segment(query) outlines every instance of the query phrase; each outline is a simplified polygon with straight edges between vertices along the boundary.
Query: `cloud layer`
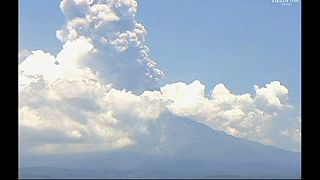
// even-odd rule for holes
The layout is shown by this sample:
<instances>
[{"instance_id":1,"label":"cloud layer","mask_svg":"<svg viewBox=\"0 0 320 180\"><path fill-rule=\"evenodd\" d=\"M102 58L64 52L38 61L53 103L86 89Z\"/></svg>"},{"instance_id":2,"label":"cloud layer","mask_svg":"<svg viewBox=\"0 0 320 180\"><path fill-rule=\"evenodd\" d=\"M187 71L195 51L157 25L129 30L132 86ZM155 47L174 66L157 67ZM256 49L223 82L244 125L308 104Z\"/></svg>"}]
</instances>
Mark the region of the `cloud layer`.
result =
<instances>
[{"instance_id":1,"label":"cloud layer","mask_svg":"<svg viewBox=\"0 0 320 180\"><path fill-rule=\"evenodd\" d=\"M169 112L177 116L186 117L205 124L216 130L221 130L235 136L258 141L267 144L272 144L271 128L274 120L281 112L291 107L287 102L289 93L288 89L278 81L274 81L261 87L255 85L255 94L234 94L221 83L215 86L209 94L205 94L205 86L197 80L189 84L179 82L159 87L156 82L163 77L163 72L157 68L155 61L151 60L148 48L145 44L146 29L134 19L138 6L136 1L130 0L62 0L60 7L66 18L66 24L62 29L57 31L57 36L64 44L62 50L55 56L40 50L30 51L19 65L19 91L20 95L19 112L19 126L22 148L24 152L47 153L80 152L107 150L124 147L134 144L136 135L147 133L149 124L160 119L162 114ZM292 130L286 129L281 132L282 137L292 137L294 141L300 139L300 130Z\"/></svg>"},{"instance_id":2,"label":"cloud layer","mask_svg":"<svg viewBox=\"0 0 320 180\"><path fill-rule=\"evenodd\" d=\"M224 131L234 136L241 137L266 143L270 143L269 134L269 129L271 128L273 118L277 116L277 113L289 107L286 103L286 98L288 94L287 88L282 85L277 81L272 82L264 87L255 86L256 94L253 96L247 93L246 94L238 95L232 93L222 84L216 85L207 98L205 94L205 86L198 81L194 81L192 84L178 83L170 84L160 88L164 99L172 102L167 106L169 111L179 116L188 117L206 124L214 129Z\"/></svg>"}]
</instances>

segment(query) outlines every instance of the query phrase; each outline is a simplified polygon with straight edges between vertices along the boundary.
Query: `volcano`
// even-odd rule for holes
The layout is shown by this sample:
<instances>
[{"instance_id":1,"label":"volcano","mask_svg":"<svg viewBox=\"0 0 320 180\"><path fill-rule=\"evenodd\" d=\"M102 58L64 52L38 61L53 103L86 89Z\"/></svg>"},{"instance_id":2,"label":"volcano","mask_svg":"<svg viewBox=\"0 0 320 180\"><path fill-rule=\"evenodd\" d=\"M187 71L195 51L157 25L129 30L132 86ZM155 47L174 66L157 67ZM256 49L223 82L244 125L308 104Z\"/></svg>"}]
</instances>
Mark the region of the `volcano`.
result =
<instances>
[{"instance_id":1,"label":"volcano","mask_svg":"<svg viewBox=\"0 0 320 180\"><path fill-rule=\"evenodd\" d=\"M201 123L185 118L181 118L167 114L150 125L148 133L136 137L136 143L131 146L107 152L84 153L72 154L44 155L28 155L20 157L20 164L19 173L21 178L133 178L300 178L301 174L301 153L287 151L274 147L265 145L244 139L231 136L221 131L216 131Z\"/></svg>"}]
</instances>

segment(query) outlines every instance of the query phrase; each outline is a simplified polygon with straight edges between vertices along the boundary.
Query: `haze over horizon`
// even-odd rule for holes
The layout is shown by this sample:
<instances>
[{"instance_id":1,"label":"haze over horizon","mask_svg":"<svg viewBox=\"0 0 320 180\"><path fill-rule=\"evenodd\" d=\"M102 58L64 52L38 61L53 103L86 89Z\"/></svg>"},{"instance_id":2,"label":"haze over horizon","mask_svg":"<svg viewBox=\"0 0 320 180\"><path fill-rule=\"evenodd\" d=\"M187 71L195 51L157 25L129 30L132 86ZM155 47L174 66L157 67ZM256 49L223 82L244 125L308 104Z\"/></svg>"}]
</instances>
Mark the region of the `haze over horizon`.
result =
<instances>
[{"instance_id":1,"label":"haze over horizon","mask_svg":"<svg viewBox=\"0 0 320 180\"><path fill-rule=\"evenodd\" d=\"M300 3L285 5L271 2L191 0L187 1L84 0L40 1L21 0L19 7L19 147L20 173L22 177L222 177L300 177L301 149L300 30Z\"/></svg>"},{"instance_id":2,"label":"haze over horizon","mask_svg":"<svg viewBox=\"0 0 320 180\"><path fill-rule=\"evenodd\" d=\"M254 85L254 91L247 93L236 94L222 83L217 84L213 89L208 88L201 80L196 78L200 75L195 72L195 77L190 83L178 82L161 85L166 79L165 69L161 69L153 58L152 53L157 53L157 43L151 51L146 40L147 31L141 22L137 20L138 3L134 1L107 1L91 5L90 1L61 1L60 7L65 17L66 23L60 22L60 30L56 30L56 35L63 45L62 50L55 55L51 55L46 49L35 50L25 35L32 33L29 22L41 24L33 19L37 14L42 12L44 17L48 17L43 11L37 12L33 11L30 15L26 15L27 10L39 8L51 3L44 1L35 5L26 0L20 2L20 70L20 120L19 125L22 131L28 133L28 138L36 141L29 144L25 147L38 149L65 149L65 146L87 147L90 141L94 141L100 148L121 147L134 143L133 135L137 133L146 133L149 122L157 119L163 112L168 111L180 117L187 117L203 123L216 130L221 130L231 135L256 141L294 151L300 151L300 140L301 136L299 104L292 104L290 89L281 83L282 78L270 80L266 85L260 84ZM209 40L217 28L230 25L235 26L234 20L228 24L222 19L221 21L211 21L212 25L201 24L204 31L213 30L206 33ZM152 5L142 0L141 4L148 16L159 19L148 12L147 6L156 6L160 8L165 5L166 1ZM172 9L180 5L183 9L193 9L185 2L173 2L174 6L170 6L168 13L173 14ZM182 67L188 68L203 62L203 66L207 62L194 59L192 63L189 59ZM208 12L204 15L198 11L203 5L192 7L203 18L217 18ZM293 11L295 7L280 7L274 4L267 4L273 8L280 8L286 11ZM181 65L176 63L173 55L167 62L172 65L171 69L178 64L177 73ZM221 2L203 2L209 3L211 8L222 7ZM214 65L224 64L225 58L221 57L223 61L212 59ZM50 139L54 137L64 143L52 143ZM244 14L242 18L249 22L254 20ZM170 24L171 29L184 25L183 24ZM248 2L244 1L239 9L246 8ZM227 12L236 5L231 4L225 8ZM148 19L140 11L139 19ZM180 17L188 12L176 13L176 18ZM194 18L189 21L197 24L202 23ZM35 140L34 136L42 135L42 140ZM279 18L274 18L274 25L278 25ZM250 3L254 6L264 6L265 4ZM239 30L229 32L237 33L243 28L240 23ZM211 54L220 53L213 50L205 53ZM217 47L221 42L211 42ZM50 16L53 22L57 21L54 16ZM160 29L168 24L159 24ZM250 67L246 67L243 71L250 71ZM178 33L169 36L176 36L181 38ZM215 77L219 77L218 72L214 72ZM180 44L177 51L185 45ZM199 44L199 48L205 48L204 45ZM149 23L151 25L157 26L155 22ZM231 41L227 37L224 43ZM188 33L188 28L181 33ZM136 119L128 122L127 118ZM229 65L238 62L233 60ZM237 49L244 50L240 45ZM190 29L190 34L196 30ZM173 21L178 23L178 18ZM220 72L221 78L224 72ZM180 79L184 77L176 75ZM257 21L252 23L261 24ZM262 13L256 15L266 15ZM189 81L190 77L185 79ZM160 12L159 8L156 13Z\"/></svg>"}]
</instances>

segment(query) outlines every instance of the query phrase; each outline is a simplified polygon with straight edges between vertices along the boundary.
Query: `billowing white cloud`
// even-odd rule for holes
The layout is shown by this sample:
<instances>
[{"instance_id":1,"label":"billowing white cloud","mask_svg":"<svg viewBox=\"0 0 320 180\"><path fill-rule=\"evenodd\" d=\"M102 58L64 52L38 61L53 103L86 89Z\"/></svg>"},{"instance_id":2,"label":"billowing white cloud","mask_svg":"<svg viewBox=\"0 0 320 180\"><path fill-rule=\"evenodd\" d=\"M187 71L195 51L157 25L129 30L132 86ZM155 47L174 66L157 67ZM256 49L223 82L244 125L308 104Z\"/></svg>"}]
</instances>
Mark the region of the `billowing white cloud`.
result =
<instances>
[{"instance_id":1,"label":"billowing white cloud","mask_svg":"<svg viewBox=\"0 0 320 180\"><path fill-rule=\"evenodd\" d=\"M272 82L264 87L255 86L256 93L252 95L247 93L239 95L234 94L221 83L215 86L209 95L205 94L205 86L198 80L188 84L179 82L159 87L157 83L164 73L156 67L156 63L149 58L149 50L145 43L146 31L142 24L136 22L135 17L138 6L136 1L130 0L62 0L60 6L66 17L66 24L62 29L57 31L57 36L64 44L62 50L55 56L41 50L32 51L19 65L19 126L21 141L26 152L44 153L81 152L107 150L129 146L135 143L135 137L140 134L149 133L148 128L149 124L159 119L164 112L169 112L177 116L186 117L205 124L216 130L221 130L235 136L250 139L269 144L273 143L270 133L274 119L280 111L286 110L288 93L288 89L277 81ZM283 137L292 134L297 131L286 130L282 132Z\"/></svg>"},{"instance_id":2,"label":"billowing white cloud","mask_svg":"<svg viewBox=\"0 0 320 180\"><path fill-rule=\"evenodd\" d=\"M202 107L204 107L208 106L208 102L206 98L204 96L204 91L205 87L199 82L201 81L194 81L194 82L188 85L184 83L180 82L166 85L160 88L160 90L162 94L163 99L169 102L168 107L170 111L180 116L190 116L198 114L203 114L206 109Z\"/></svg>"},{"instance_id":3,"label":"billowing white cloud","mask_svg":"<svg viewBox=\"0 0 320 180\"><path fill-rule=\"evenodd\" d=\"M285 87L281 85L279 81L275 81L268 84L267 83L266 87L260 88L257 86L255 86L256 93L255 102L260 106L265 106L266 108L275 109L282 109L286 107L283 103L284 102L287 100L288 96L288 89Z\"/></svg>"},{"instance_id":4,"label":"billowing white cloud","mask_svg":"<svg viewBox=\"0 0 320 180\"><path fill-rule=\"evenodd\" d=\"M52 152L45 149L49 146L52 150L71 151L79 151L108 150L129 145L134 143L134 136L138 133L148 133L147 126L150 121L157 119L164 108L162 100L157 98L158 92L146 92L139 96L133 94L127 91L120 91L113 88L108 84L104 85L96 77L84 76L71 80L60 78L50 81L43 78L45 76L32 76L30 81L27 82L20 91L20 111L19 124L22 137L28 137L28 142L34 143L38 141L40 135L42 140L30 151L43 150L42 146L46 152ZM63 148L64 144L71 148ZM35 142L29 140L34 138ZM54 141L51 140L54 136ZM84 149L79 147L85 147Z\"/></svg>"},{"instance_id":5,"label":"billowing white cloud","mask_svg":"<svg viewBox=\"0 0 320 180\"><path fill-rule=\"evenodd\" d=\"M142 95L138 96L129 91L115 89L111 83L107 83L83 63L92 55L94 47L90 39L80 38L75 40L67 41L56 57L41 50L32 51L32 55L28 56L19 66L19 83L20 101L19 106L20 114L19 123L23 139L27 138L27 141L34 145L30 151L38 152L54 152L106 150L126 146L134 143L134 137L136 133L147 133L147 125L149 121L158 118L164 107L158 92L145 91ZM38 136L42 136L40 142Z\"/></svg>"},{"instance_id":6,"label":"billowing white cloud","mask_svg":"<svg viewBox=\"0 0 320 180\"><path fill-rule=\"evenodd\" d=\"M193 119L204 123L216 130L222 130L232 135L258 141L265 143L271 143L271 141L268 137L269 130L272 125L273 119L277 114L274 112L278 112L282 108L270 110L268 106L261 106L257 100L262 96L260 91L266 89L266 88L256 88L256 93L254 97L249 94L236 95L230 92L222 83L215 86L208 98L205 93L205 86L197 80L188 85L182 82L167 85L161 88L161 90L164 100L170 100L168 106L169 111L179 116L192 118ZM284 91L284 93L272 93L286 88L278 82L272 82L266 86L271 95L263 97L266 102L273 102L274 99L280 99L284 96L287 96L288 91ZM285 101L279 101L277 105L281 107L287 106ZM270 86L270 84L277 84L277 86Z\"/></svg>"}]
</instances>

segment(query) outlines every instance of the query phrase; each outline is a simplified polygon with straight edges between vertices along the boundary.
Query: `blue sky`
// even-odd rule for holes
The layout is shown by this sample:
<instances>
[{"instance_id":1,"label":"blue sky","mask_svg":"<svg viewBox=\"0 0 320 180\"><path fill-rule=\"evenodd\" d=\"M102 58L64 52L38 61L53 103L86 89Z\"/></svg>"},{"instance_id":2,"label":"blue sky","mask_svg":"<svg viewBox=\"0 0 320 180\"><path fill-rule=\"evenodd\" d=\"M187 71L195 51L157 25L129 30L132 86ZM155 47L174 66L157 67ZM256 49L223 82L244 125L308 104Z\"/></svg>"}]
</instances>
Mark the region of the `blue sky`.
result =
<instances>
[{"instance_id":1,"label":"blue sky","mask_svg":"<svg viewBox=\"0 0 320 180\"><path fill-rule=\"evenodd\" d=\"M244 0L163 0L159 1L153 0L138 0L139 8L137 16L137 20L143 24L147 31L146 43L150 49L151 58L155 60L164 74L161 85L180 81L190 83L197 79L207 86L207 92L219 83L224 83L234 94L254 93L253 85L263 86L268 83L277 80L289 89L289 103L294 105L294 109L278 116L285 121L279 121L278 125L279 129L290 123L290 119L300 116L301 92L301 27L300 3L287 6L273 3L269 0L262 1ZM65 22L64 16L59 7L60 1L44 0L39 1L27 0L20 0L19 22L20 50L25 49L30 50L42 49L55 55L62 49L62 44L56 37L56 30L61 28Z\"/></svg>"},{"instance_id":2,"label":"blue sky","mask_svg":"<svg viewBox=\"0 0 320 180\"><path fill-rule=\"evenodd\" d=\"M159 1L139 0L138 20L143 23L147 30L147 43L151 51L151 57L155 59L165 74L162 84L179 81L189 82L198 79L211 89L215 84L223 82L233 92L237 93L254 92L252 84L263 85L274 80L279 80L290 90L290 101L300 107L301 81L301 50L300 42L301 24L300 5L296 4L288 6L284 6L265 1L243 1L187 0L163 0ZM39 49L45 49L54 55L61 50L62 45L55 35L55 31L63 25L64 17L59 8L59 1L44 0L36 2L29 0L20 0L20 49L34 50Z\"/></svg>"},{"instance_id":3,"label":"blue sky","mask_svg":"<svg viewBox=\"0 0 320 180\"><path fill-rule=\"evenodd\" d=\"M167 0L157 1L141 0L140 5L139 17L148 30L147 40L153 55L166 74L165 82L182 81L191 82L195 77L210 86L223 82L232 90L238 93L243 93L251 90L252 84L262 85L272 80L279 80L290 88L294 102L299 103L300 85L300 21L299 6L279 6L268 1L226 1L204 0L200 1L194 0L171 1Z\"/></svg>"}]
</instances>

